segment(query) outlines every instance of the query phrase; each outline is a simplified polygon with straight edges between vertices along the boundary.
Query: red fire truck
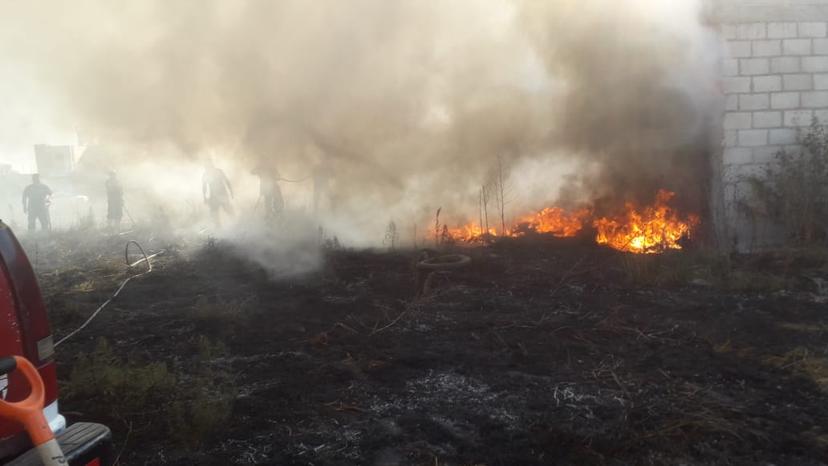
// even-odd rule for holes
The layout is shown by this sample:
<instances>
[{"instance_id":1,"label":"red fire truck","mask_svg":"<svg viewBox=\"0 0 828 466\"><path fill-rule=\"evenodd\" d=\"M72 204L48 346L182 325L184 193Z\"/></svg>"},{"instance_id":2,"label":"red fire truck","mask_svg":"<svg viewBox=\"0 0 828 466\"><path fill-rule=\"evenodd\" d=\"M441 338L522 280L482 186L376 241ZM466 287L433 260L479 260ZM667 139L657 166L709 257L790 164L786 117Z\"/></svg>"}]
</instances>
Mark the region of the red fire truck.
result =
<instances>
[{"instance_id":1,"label":"red fire truck","mask_svg":"<svg viewBox=\"0 0 828 466\"><path fill-rule=\"evenodd\" d=\"M111 434L107 426L91 423L77 423L68 427L65 419L58 411L58 392L56 368L54 358L54 345L47 314L33 269L22 248L9 227L0 221L0 357L13 356L22 356L34 365L43 381L45 397L43 412L50 428L54 432L69 465L100 466L108 465L111 460ZM16 420L0 418L0 463L17 466L41 464L23 427ZM30 385L19 371L12 371L7 374L0 374L0 399L13 402L25 399L30 394Z\"/></svg>"}]
</instances>

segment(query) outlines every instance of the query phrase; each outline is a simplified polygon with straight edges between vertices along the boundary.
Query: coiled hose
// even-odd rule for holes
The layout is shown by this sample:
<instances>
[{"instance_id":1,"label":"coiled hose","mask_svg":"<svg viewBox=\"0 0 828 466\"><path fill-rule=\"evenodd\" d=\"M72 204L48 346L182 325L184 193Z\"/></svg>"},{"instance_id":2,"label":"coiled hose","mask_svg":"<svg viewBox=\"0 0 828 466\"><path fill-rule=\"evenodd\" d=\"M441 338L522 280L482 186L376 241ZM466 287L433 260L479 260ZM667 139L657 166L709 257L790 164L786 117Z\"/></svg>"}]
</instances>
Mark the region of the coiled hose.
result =
<instances>
[{"instance_id":1,"label":"coiled hose","mask_svg":"<svg viewBox=\"0 0 828 466\"><path fill-rule=\"evenodd\" d=\"M147 264L147 269L141 273L127 277L120 285L114 293L91 314L83 324L56 342L54 346L57 347L67 340L79 333L91 323L103 309L113 301L130 281L134 279L151 273L153 269L151 259L161 253L158 253L148 256L140 244L137 241L131 240L126 243L124 255L126 264L128 270L144 262ZM143 258L133 263L129 262L129 252L131 244L138 248Z\"/></svg>"}]
</instances>

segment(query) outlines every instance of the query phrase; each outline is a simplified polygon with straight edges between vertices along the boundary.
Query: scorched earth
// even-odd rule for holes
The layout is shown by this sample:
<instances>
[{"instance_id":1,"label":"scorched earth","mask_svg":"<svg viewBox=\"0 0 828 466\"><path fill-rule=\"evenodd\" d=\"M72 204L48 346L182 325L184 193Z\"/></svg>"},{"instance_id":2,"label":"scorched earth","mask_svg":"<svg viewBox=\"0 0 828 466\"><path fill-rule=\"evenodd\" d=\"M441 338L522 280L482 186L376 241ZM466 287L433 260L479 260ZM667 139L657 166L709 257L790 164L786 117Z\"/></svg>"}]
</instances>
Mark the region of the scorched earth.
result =
<instances>
[{"instance_id":1,"label":"scorched earth","mask_svg":"<svg viewBox=\"0 0 828 466\"><path fill-rule=\"evenodd\" d=\"M112 237L75 233L58 233L50 240L27 244L42 283L57 339L72 330L111 294L127 273L122 265L124 240L135 239L156 256L152 273L134 280L88 328L58 348L63 409L70 418L102 421L114 428L121 464L437 465L662 464L743 464L822 465L828 456L828 254L790 252L717 258L698 250L670 251L661 255L629 255L577 239L529 235L456 251L471 257L469 266L434 276L423 296L417 296L416 251L362 251L328 248L321 269L299 277L273 278L259 266L239 256L232 245L203 239L153 239L148 232Z\"/></svg>"}]
</instances>

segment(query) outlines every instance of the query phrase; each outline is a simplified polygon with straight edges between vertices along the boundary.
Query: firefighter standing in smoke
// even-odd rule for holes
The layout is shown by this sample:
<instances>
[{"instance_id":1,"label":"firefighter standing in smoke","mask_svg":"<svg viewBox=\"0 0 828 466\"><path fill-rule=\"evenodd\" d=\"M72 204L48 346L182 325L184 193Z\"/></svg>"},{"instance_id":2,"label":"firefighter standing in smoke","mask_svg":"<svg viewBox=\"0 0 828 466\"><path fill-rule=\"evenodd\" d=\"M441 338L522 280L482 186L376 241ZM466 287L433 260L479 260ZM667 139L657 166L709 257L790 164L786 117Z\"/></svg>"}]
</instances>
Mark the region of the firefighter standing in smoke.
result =
<instances>
[{"instance_id":1,"label":"firefighter standing in smoke","mask_svg":"<svg viewBox=\"0 0 828 466\"><path fill-rule=\"evenodd\" d=\"M230 214L234 213L230 202L233 196L232 187L225 173L220 169L214 166L211 160L207 160L202 183L202 189L204 201L209 206L214 222L218 227L221 223L221 209Z\"/></svg>"},{"instance_id":2,"label":"firefighter standing in smoke","mask_svg":"<svg viewBox=\"0 0 828 466\"><path fill-rule=\"evenodd\" d=\"M52 191L48 186L40 182L40 178L37 173L32 176L32 184L28 185L24 190L22 199L23 205L23 211L28 214L28 231L33 232L36 228L36 222L40 220L41 230L50 230L51 226L49 208Z\"/></svg>"},{"instance_id":3,"label":"firefighter standing in smoke","mask_svg":"<svg viewBox=\"0 0 828 466\"><path fill-rule=\"evenodd\" d=\"M258 175L260 182L260 188L259 201L263 201L265 218L267 221L280 218L284 210L284 199L278 182L281 178L277 169L269 169L263 166L260 166L253 170L253 174Z\"/></svg>"},{"instance_id":4,"label":"firefighter standing in smoke","mask_svg":"<svg viewBox=\"0 0 828 466\"><path fill-rule=\"evenodd\" d=\"M109 171L109 176L106 182L107 204L107 217L109 228L118 230L123 216L124 207L123 188L119 180L115 171Z\"/></svg>"}]
</instances>

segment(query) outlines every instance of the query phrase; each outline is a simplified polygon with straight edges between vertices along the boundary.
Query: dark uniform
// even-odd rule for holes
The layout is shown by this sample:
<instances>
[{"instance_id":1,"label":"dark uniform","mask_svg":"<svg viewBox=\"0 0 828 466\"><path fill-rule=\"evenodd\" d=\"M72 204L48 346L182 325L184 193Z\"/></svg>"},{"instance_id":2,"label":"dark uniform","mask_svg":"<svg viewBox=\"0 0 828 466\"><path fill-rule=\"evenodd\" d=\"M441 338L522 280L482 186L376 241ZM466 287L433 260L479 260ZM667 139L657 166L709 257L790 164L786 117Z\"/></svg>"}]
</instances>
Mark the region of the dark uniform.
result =
<instances>
[{"instance_id":1,"label":"dark uniform","mask_svg":"<svg viewBox=\"0 0 828 466\"><path fill-rule=\"evenodd\" d=\"M260 180L260 198L264 204L265 219L270 220L280 218L284 211L285 206L284 201L278 180L280 179L278 171L274 170L267 172L264 169L256 171Z\"/></svg>"},{"instance_id":2,"label":"dark uniform","mask_svg":"<svg viewBox=\"0 0 828 466\"><path fill-rule=\"evenodd\" d=\"M49 210L51 191L49 187L41 183L38 175L33 175L33 183L26 187L23 192L23 212L28 214L28 230L31 232L36 229L36 222L39 221L42 230L50 230L51 226Z\"/></svg>"},{"instance_id":3,"label":"dark uniform","mask_svg":"<svg viewBox=\"0 0 828 466\"><path fill-rule=\"evenodd\" d=\"M222 209L229 214L233 213L230 201L233 195L232 188L228 179L222 170L209 164L204 175L202 184L204 201L208 204L210 210L216 224L220 224L220 213Z\"/></svg>"}]
</instances>

